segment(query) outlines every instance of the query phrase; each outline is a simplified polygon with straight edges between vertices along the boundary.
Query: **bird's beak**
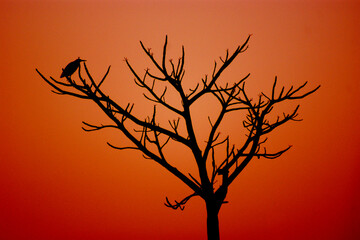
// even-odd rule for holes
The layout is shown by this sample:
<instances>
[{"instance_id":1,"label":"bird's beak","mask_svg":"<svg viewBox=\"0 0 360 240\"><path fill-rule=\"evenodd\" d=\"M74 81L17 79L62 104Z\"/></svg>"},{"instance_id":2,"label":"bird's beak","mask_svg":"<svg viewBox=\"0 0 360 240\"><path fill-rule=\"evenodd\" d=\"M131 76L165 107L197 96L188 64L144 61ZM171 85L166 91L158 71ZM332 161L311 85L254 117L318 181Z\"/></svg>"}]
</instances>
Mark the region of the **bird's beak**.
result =
<instances>
[{"instance_id":1,"label":"bird's beak","mask_svg":"<svg viewBox=\"0 0 360 240\"><path fill-rule=\"evenodd\" d=\"M85 60L79 60L82 62L87 61Z\"/></svg>"}]
</instances>

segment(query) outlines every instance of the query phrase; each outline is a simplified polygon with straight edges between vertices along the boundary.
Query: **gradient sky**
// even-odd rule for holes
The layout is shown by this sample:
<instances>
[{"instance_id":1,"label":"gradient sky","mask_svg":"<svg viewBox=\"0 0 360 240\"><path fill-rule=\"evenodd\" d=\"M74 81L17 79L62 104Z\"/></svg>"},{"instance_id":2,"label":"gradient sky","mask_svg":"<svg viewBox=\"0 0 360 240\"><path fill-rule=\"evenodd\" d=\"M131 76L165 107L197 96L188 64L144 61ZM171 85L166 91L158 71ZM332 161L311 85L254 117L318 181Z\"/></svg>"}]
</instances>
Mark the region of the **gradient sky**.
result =
<instances>
[{"instance_id":1,"label":"gradient sky","mask_svg":"<svg viewBox=\"0 0 360 240\"><path fill-rule=\"evenodd\" d=\"M223 206L220 213L220 229L222 239L325 239L329 240L360 239L360 206L360 145L359 83L360 69L360 3L356 1L270 1L144 1L62 1L0 1L0 77L1 81L0 96L1 111L0 126L0 240L121 239L206 239L206 219L204 202L195 198L188 203L184 211L173 211L163 205L166 196L173 200L179 200L191 192L178 180L153 162L144 160L139 153L132 151L117 151L108 147L106 141L119 145L127 143L119 132L109 131L87 133L81 130L81 120L96 123L107 122L102 112L91 103L66 96L62 97L51 93L50 88L35 72L36 67L45 75L57 78L66 64L78 57L84 58L94 77L101 78L110 64L112 68L104 88L121 103L134 102L136 113L150 113L152 108L147 108L123 60L126 56L140 73L150 65L140 47L140 39L160 57L165 34L169 39L169 57L176 59L181 55L181 45L185 46L186 85L193 86L206 74L211 72L214 60L243 42L249 34L253 34L247 51L239 56L229 68L223 80L232 82L251 72L248 82L249 92L255 95L262 91L269 92L274 76L278 76L279 84L287 87L309 81L308 89L323 85L317 93L301 101L300 116L304 121L289 124L270 135L267 147L274 150L293 145L292 149L276 160L254 159L231 186L227 199L229 203ZM193 170L193 163L186 153L171 159L182 168ZM234 133L238 129L239 118L228 118L226 127ZM194 107L194 112L207 113L207 102ZM199 136L203 132L199 123Z\"/></svg>"}]
</instances>

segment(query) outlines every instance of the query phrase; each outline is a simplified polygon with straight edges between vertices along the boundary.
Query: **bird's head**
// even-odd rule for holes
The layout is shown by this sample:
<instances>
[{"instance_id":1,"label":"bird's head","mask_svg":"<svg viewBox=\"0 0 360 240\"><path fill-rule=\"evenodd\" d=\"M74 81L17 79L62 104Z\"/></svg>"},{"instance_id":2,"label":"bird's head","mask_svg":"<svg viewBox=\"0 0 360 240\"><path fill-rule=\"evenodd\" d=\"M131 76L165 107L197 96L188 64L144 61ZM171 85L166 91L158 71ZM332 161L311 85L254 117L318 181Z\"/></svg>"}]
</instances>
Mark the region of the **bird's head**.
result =
<instances>
[{"instance_id":1,"label":"bird's head","mask_svg":"<svg viewBox=\"0 0 360 240\"><path fill-rule=\"evenodd\" d=\"M78 57L78 59L75 60L80 63L81 62L83 62L87 60L80 59L80 57Z\"/></svg>"}]
</instances>

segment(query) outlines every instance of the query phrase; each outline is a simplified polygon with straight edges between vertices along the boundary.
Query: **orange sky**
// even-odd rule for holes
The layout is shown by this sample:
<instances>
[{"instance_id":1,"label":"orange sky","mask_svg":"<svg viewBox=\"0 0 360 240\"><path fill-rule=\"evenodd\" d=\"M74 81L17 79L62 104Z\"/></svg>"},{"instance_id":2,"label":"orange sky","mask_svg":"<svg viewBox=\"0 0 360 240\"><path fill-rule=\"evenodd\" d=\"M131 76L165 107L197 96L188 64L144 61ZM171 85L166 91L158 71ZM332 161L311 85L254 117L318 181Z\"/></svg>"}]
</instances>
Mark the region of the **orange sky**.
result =
<instances>
[{"instance_id":1,"label":"orange sky","mask_svg":"<svg viewBox=\"0 0 360 240\"><path fill-rule=\"evenodd\" d=\"M181 52L181 44L185 46L186 85L192 86L206 74L211 72L214 60L243 42L249 34L253 34L249 49L230 66L224 80L234 81L250 72L248 87L251 94L269 90L276 74L281 85L290 86L309 81L309 89L321 84L319 92L301 101L300 115L305 121L290 123L269 136L268 147L274 150L293 145L291 150L276 160L254 159L231 186L227 199L230 203L223 206L220 213L220 229L222 239L355 239L360 238L359 224L360 152L359 78L360 74L360 3L355 1L202 1L40 1L0 1L0 61L1 147L0 156L0 240L119 239L206 239L205 206L200 199L191 199L183 212L170 210L163 205L166 196L179 200L191 192L179 181L153 162L144 160L139 153L131 151L117 151L108 147L106 141L119 145L126 142L122 135L112 131L85 133L81 128L83 120L93 123L107 122L105 118L93 103L51 94L49 86L34 72L37 67L44 75L58 78L65 64L80 56L85 59L94 76L100 78L110 64L112 68L104 88L121 103L136 102L134 111L138 113L152 112L144 103L123 60L126 56L138 71L151 67L140 49L139 39L152 48L156 56L160 56L165 34L169 39L169 57L177 59ZM176 153L170 161L193 172L191 159L181 159ZM237 130L238 118L226 118L228 128ZM205 102L194 107L201 113L208 113Z\"/></svg>"}]
</instances>

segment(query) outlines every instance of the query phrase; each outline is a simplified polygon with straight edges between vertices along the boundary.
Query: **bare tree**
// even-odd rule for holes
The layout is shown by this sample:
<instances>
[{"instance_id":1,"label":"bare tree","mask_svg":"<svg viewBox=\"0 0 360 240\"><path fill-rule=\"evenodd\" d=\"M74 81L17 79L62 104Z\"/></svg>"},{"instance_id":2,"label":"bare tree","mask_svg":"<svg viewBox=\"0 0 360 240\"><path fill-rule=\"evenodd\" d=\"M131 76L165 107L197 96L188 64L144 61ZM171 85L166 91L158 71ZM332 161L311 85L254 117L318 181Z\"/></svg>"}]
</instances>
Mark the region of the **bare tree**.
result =
<instances>
[{"instance_id":1,"label":"bare tree","mask_svg":"<svg viewBox=\"0 0 360 240\"><path fill-rule=\"evenodd\" d=\"M186 203L194 196L199 196L205 201L207 213L207 231L208 239L215 240L219 239L219 228L218 213L225 200L229 186L254 157L272 159L277 158L290 149L290 146L275 152L268 152L263 145L267 139L266 135L282 125L290 121L301 121L297 118L299 105L290 113L284 113L273 120L269 117L275 106L281 102L301 99L315 92L320 86L308 91L302 92L307 82L297 88L292 86L286 90L283 86L279 92L276 88L277 80L276 76L270 94L260 93L256 99L249 98L245 88L245 81L250 73L234 84L220 85L219 81L220 76L239 54L244 52L248 47L250 34L244 43L238 46L233 53L226 52L225 57L221 58L219 64L215 61L212 73L201 79L193 89L183 89L185 51L182 46L182 54L178 61L167 60L167 37L166 37L161 60L156 60L150 48L146 48L142 42L140 43L143 50L157 70L158 74L151 73L148 68L141 77L125 57L125 62L134 76L135 84L146 91L145 98L154 103L153 113L144 119L137 117L132 111L135 104L120 105L104 92L101 86L108 75L110 65L101 81L95 81L84 62L86 77L81 76L81 68L78 72L79 79L75 81L68 75L64 81L57 80L52 77L47 78L36 69L39 75L53 88L53 92L62 95L68 95L78 98L90 100L97 104L110 120L112 124L95 125L84 122L84 131L94 131L106 128L117 128L131 141L132 146L118 147L108 143L113 148L121 150L128 149L133 149L141 151L146 159L152 159L178 178L190 188L192 192L182 200L171 202L167 197L165 205L170 208L183 210ZM209 129L204 147L200 145L194 130L193 118L190 109L193 104L207 94L214 97L220 106L217 116L213 119L209 118ZM165 151L170 141L179 143L190 149L197 166L198 176L194 176L180 171L168 161ZM241 111L245 113L242 124L247 133L241 147L230 143L229 135L221 139L219 129L225 115L236 111ZM177 115L177 119L168 119L168 124L160 124L157 118L157 107L162 107ZM168 87L173 89L179 97L179 105L171 104L166 99ZM159 82L166 84L164 88L160 89L156 87ZM220 149L225 153L221 158L218 153ZM180 131L180 125L186 129Z\"/></svg>"}]
</instances>

